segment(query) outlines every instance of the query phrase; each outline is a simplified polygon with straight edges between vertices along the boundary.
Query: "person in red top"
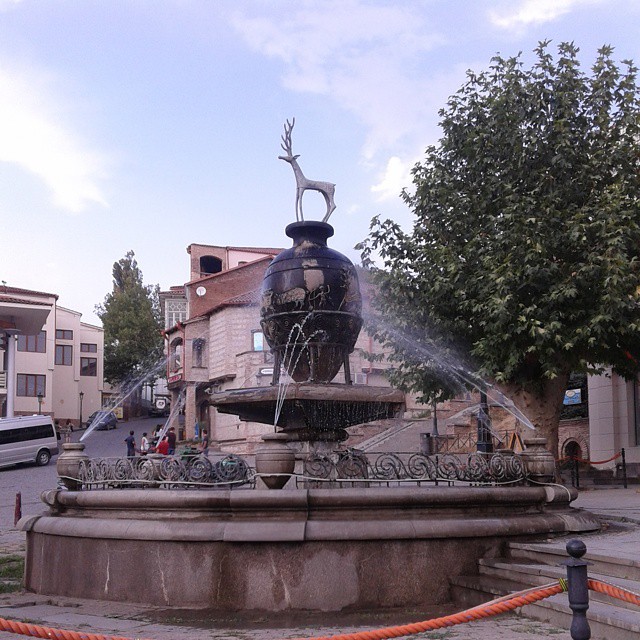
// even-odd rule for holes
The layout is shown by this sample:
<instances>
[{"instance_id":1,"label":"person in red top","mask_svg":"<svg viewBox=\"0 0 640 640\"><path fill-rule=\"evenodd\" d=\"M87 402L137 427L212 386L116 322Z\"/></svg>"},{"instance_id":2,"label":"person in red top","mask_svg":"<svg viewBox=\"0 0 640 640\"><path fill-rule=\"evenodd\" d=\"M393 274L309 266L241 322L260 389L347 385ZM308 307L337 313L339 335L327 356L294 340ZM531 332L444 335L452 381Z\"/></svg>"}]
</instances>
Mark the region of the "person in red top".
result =
<instances>
[{"instance_id":1,"label":"person in red top","mask_svg":"<svg viewBox=\"0 0 640 640\"><path fill-rule=\"evenodd\" d=\"M168 437L165 435L162 439L156 446L156 453L158 453L164 455L168 455L169 449L169 444Z\"/></svg>"}]
</instances>

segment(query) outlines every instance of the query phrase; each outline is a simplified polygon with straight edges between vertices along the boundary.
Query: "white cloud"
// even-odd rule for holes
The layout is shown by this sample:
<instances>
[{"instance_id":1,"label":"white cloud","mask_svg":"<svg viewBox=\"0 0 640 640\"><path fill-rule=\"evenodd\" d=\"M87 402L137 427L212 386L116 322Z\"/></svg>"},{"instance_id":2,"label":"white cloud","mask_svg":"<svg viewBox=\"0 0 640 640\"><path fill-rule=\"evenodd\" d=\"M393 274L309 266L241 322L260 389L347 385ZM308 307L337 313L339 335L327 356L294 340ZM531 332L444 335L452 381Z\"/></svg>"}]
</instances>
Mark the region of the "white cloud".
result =
<instances>
[{"instance_id":1,"label":"white cloud","mask_svg":"<svg viewBox=\"0 0 640 640\"><path fill-rule=\"evenodd\" d=\"M603 0L523 0L517 4L509 3L508 8L501 10L493 10L488 13L492 23L497 26L509 30L513 29L518 30L529 25L538 25L553 21L582 5L598 4Z\"/></svg>"},{"instance_id":2,"label":"white cloud","mask_svg":"<svg viewBox=\"0 0 640 640\"><path fill-rule=\"evenodd\" d=\"M378 201L393 199L397 199L404 188L409 186L412 182L411 171L418 159L408 162L403 160L397 156L393 156L388 160L385 172L380 182L371 188L372 192L377 195Z\"/></svg>"},{"instance_id":3,"label":"white cloud","mask_svg":"<svg viewBox=\"0 0 640 640\"><path fill-rule=\"evenodd\" d=\"M0 63L0 161L17 165L41 179L51 191L54 203L57 207L76 214L92 203L108 206L98 182L104 173L105 160L100 154L88 149L70 127L63 122L63 118L57 110L61 108L61 101L50 88L51 80L32 69L11 69Z\"/></svg>"},{"instance_id":4,"label":"white cloud","mask_svg":"<svg viewBox=\"0 0 640 640\"><path fill-rule=\"evenodd\" d=\"M0 0L0 11L3 11L11 9L14 6L18 4L24 0Z\"/></svg>"},{"instance_id":5,"label":"white cloud","mask_svg":"<svg viewBox=\"0 0 640 640\"><path fill-rule=\"evenodd\" d=\"M400 142L423 136L425 124L433 121L442 97L432 91L433 79L415 71L423 65L425 55L444 42L443 38L427 21L419 5L397 6L393 4L386 6L358 0L306 1L294 6L289 3L269 4L269 12L259 17L236 12L231 22L253 49L267 56L277 58L285 64L283 83L289 89L300 92L311 92L329 96L366 126L369 133L362 152L367 160L382 150L393 148Z\"/></svg>"}]
</instances>

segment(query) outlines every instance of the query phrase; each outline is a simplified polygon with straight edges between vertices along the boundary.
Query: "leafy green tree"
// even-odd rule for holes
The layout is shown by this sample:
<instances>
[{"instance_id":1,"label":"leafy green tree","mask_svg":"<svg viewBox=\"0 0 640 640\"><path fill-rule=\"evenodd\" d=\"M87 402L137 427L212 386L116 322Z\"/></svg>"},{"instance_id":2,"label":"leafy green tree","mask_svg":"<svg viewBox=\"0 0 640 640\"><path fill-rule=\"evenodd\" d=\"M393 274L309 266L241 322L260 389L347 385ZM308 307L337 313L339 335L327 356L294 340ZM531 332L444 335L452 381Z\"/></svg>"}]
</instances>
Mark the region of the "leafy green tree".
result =
<instances>
[{"instance_id":1,"label":"leafy green tree","mask_svg":"<svg viewBox=\"0 0 640 640\"><path fill-rule=\"evenodd\" d=\"M163 352L163 340L160 332L162 328L158 298L158 287L145 286L133 251L129 251L125 256L113 265L113 291L106 296L103 304L96 307L96 312L103 324L105 340L105 360L104 365L105 379L112 384L121 384L142 376L152 375Z\"/></svg>"},{"instance_id":2,"label":"leafy green tree","mask_svg":"<svg viewBox=\"0 0 640 640\"><path fill-rule=\"evenodd\" d=\"M413 168L414 193L403 191L403 198L416 217L411 234L392 221L373 218L369 238L359 246L379 291L375 305L387 324L378 321L373 328L398 359L394 382L427 398L454 392L450 374L443 385L439 362L428 355L436 352L456 361L456 353L468 354L474 374L499 383L557 452L557 428L569 373L601 370L608 365L627 378L636 374L640 357L640 108L636 66L630 61L614 64L611 47L602 47L589 75L581 70L575 45L560 43L555 58L545 41L538 46L532 68L525 69L520 57L494 57L488 70L479 74L468 72L467 81L440 112L443 135L437 145L427 148L425 160Z\"/></svg>"}]
</instances>

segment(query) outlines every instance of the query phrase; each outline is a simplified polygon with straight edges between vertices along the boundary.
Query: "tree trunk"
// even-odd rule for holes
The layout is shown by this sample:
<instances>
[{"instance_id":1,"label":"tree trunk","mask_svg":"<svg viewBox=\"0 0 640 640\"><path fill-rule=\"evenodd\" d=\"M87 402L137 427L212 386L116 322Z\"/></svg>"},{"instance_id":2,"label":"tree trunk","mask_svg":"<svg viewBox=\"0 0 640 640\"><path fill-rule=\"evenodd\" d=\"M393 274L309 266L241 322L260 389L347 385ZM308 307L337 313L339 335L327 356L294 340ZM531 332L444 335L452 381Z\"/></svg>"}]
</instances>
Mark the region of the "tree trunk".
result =
<instances>
[{"instance_id":1,"label":"tree trunk","mask_svg":"<svg viewBox=\"0 0 640 640\"><path fill-rule=\"evenodd\" d=\"M559 447L558 432L560 416L563 405L563 400L569 376L568 371L551 380L546 380L541 388L535 390L527 389L520 385L510 384L501 385L505 393L532 423L536 429L536 436L547 438L547 447L552 453L556 461L559 456Z\"/></svg>"}]
</instances>

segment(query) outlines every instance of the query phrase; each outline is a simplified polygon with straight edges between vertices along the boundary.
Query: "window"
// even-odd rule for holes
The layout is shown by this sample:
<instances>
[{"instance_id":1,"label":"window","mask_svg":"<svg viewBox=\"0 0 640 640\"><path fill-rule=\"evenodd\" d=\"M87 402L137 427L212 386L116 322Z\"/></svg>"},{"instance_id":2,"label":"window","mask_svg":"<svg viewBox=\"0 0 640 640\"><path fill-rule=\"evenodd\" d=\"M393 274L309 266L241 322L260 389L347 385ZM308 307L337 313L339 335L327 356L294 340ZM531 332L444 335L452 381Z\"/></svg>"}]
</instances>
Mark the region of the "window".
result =
<instances>
[{"instance_id":1,"label":"window","mask_svg":"<svg viewBox=\"0 0 640 640\"><path fill-rule=\"evenodd\" d=\"M264 337L262 331L252 331L252 345L253 351L264 351Z\"/></svg>"},{"instance_id":2,"label":"window","mask_svg":"<svg viewBox=\"0 0 640 640\"><path fill-rule=\"evenodd\" d=\"M218 273L222 271L222 261L218 258L214 256L209 255L205 255L200 258L200 270L201 274L213 274Z\"/></svg>"},{"instance_id":3,"label":"window","mask_svg":"<svg viewBox=\"0 0 640 640\"><path fill-rule=\"evenodd\" d=\"M90 376L94 377L97 376L97 358L80 357L80 376Z\"/></svg>"},{"instance_id":4,"label":"window","mask_svg":"<svg viewBox=\"0 0 640 640\"><path fill-rule=\"evenodd\" d=\"M46 375L30 374L17 374L17 387L16 396L22 396L35 397L39 395L45 396L46 382Z\"/></svg>"},{"instance_id":5,"label":"window","mask_svg":"<svg viewBox=\"0 0 640 640\"><path fill-rule=\"evenodd\" d=\"M56 332L56 339L71 340L73 340L73 331L69 330L57 329Z\"/></svg>"},{"instance_id":6,"label":"window","mask_svg":"<svg viewBox=\"0 0 640 640\"><path fill-rule=\"evenodd\" d=\"M28 441L54 437L54 430L50 423L25 427L21 427L0 431L0 445L18 443Z\"/></svg>"},{"instance_id":7,"label":"window","mask_svg":"<svg viewBox=\"0 0 640 640\"><path fill-rule=\"evenodd\" d=\"M81 343L80 348L81 352L88 353L97 353L97 344L89 343Z\"/></svg>"},{"instance_id":8,"label":"window","mask_svg":"<svg viewBox=\"0 0 640 640\"><path fill-rule=\"evenodd\" d=\"M187 304L186 300L172 299L174 300L167 300L165 304L165 327L170 328L174 326L179 322L186 320L187 316Z\"/></svg>"},{"instance_id":9,"label":"window","mask_svg":"<svg viewBox=\"0 0 640 640\"><path fill-rule=\"evenodd\" d=\"M171 344L170 352L171 356L170 365L170 370L173 372L179 371L182 367L182 352L183 344L181 338L176 338Z\"/></svg>"},{"instance_id":10,"label":"window","mask_svg":"<svg viewBox=\"0 0 640 640\"><path fill-rule=\"evenodd\" d=\"M72 355L73 347L70 345L56 345L55 350L55 365L64 365L68 366L72 365Z\"/></svg>"},{"instance_id":11,"label":"window","mask_svg":"<svg viewBox=\"0 0 640 640\"><path fill-rule=\"evenodd\" d=\"M18 351L44 353L46 352L46 331L42 331L36 335L18 335L17 346Z\"/></svg>"},{"instance_id":12,"label":"window","mask_svg":"<svg viewBox=\"0 0 640 640\"><path fill-rule=\"evenodd\" d=\"M205 343L205 339L197 339L193 340L193 352L192 356L193 360L193 367L203 367L203 356Z\"/></svg>"}]
</instances>

